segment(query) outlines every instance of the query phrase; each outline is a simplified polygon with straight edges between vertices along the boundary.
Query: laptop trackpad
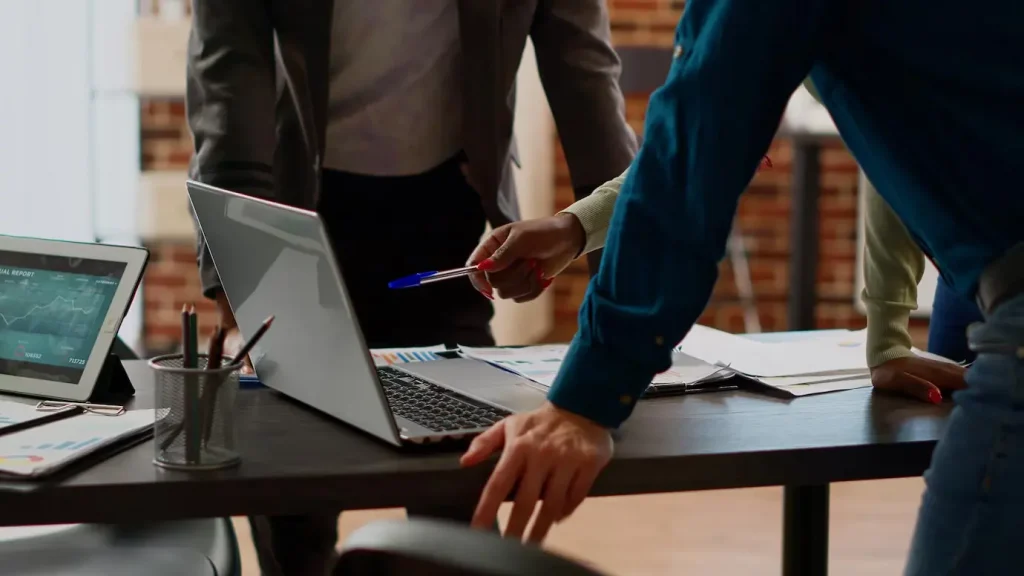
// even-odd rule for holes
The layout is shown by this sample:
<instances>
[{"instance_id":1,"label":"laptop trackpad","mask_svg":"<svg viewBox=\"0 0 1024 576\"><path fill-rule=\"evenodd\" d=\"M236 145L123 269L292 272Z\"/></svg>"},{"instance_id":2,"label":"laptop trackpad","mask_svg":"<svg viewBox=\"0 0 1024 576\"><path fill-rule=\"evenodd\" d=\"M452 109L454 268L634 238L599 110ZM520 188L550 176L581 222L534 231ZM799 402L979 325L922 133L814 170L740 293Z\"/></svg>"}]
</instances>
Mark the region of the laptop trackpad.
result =
<instances>
[{"instance_id":1,"label":"laptop trackpad","mask_svg":"<svg viewBox=\"0 0 1024 576\"><path fill-rule=\"evenodd\" d=\"M400 368L414 374L467 394L501 406L513 412L524 412L540 407L547 396L524 378L479 361L460 358L429 362L401 364Z\"/></svg>"}]
</instances>

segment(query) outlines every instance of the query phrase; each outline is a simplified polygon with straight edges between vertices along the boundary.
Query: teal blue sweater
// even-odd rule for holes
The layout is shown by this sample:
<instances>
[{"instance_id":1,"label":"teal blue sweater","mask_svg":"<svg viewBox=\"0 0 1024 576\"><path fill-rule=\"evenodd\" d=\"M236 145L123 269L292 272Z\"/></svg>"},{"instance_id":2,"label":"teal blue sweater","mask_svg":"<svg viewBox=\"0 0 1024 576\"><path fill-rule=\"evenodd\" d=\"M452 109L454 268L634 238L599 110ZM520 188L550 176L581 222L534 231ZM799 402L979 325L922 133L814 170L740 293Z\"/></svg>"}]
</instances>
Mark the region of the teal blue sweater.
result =
<instances>
[{"instance_id":1,"label":"teal blue sweater","mask_svg":"<svg viewBox=\"0 0 1024 576\"><path fill-rule=\"evenodd\" d=\"M982 0L969 4L947 0L689 0L677 31L677 55L665 84L650 97L644 143L617 200L599 274L589 287L579 318L579 331L549 397L554 404L613 428L626 419L653 375L670 367L672 347L689 331L709 299L739 199L775 133L789 97L809 73L845 142L869 177L949 283L961 294L973 296L981 269L1024 239L1024 33L1024 0Z\"/></svg>"}]
</instances>

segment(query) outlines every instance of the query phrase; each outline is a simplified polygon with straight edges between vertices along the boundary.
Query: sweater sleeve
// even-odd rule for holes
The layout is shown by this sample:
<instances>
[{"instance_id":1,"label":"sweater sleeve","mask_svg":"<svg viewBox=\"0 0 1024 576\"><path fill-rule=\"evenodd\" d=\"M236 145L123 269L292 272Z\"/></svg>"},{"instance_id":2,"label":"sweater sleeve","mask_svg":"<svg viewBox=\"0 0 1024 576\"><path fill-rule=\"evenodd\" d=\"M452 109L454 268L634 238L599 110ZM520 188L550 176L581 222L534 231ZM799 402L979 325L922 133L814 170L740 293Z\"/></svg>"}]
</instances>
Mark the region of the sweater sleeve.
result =
<instances>
[{"instance_id":1,"label":"sweater sleeve","mask_svg":"<svg viewBox=\"0 0 1024 576\"><path fill-rule=\"evenodd\" d=\"M867 182L865 187L866 233L864 260L865 287L862 296L866 308L868 324L867 361L871 368L893 359L911 355L911 338L909 332L909 313L917 307L917 286L923 274L924 260L923 254L902 223L871 183ZM813 82L808 77L803 85L817 101L822 102Z\"/></svg>"},{"instance_id":2,"label":"sweater sleeve","mask_svg":"<svg viewBox=\"0 0 1024 576\"><path fill-rule=\"evenodd\" d=\"M586 242L581 255L600 249L604 246L605 241L617 198L622 185L628 173L628 169L619 176L595 189L593 193L569 206L561 212L574 215L580 222L586 234Z\"/></svg>"},{"instance_id":3,"label":"sweater sleeve","mask_svg":"<svg viewBox=\"0 0 1024 576\"><path fill-rule=\"evenodd\" d=\"M917 308L917 286L924 272L924 255L900 220L869 182L865 187L866 225L866 236L864 258L864 270L865 286L862 296L867 312L868 325L867 360L871 368L893 359L911 355L911 338L909 332L909 319L911 311Z\"/></svg>"}]
</instances>

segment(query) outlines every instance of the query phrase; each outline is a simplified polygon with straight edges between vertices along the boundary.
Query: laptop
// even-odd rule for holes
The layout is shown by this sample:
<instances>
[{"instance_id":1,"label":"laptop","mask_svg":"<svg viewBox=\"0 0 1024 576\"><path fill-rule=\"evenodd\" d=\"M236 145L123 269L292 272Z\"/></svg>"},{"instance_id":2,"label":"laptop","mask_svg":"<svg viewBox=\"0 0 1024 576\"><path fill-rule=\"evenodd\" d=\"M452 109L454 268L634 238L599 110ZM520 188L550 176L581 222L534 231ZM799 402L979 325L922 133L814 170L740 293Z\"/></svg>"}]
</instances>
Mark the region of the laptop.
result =
<instances>
[{"instance_id":1,"label":"laptop","mask_svg":"<svg viewBox=\"0 0 1024 576\"><path fill-rule=\"evenodd\" d=\"M318 214L190 181L186 184L190 202L221 280L221 284L243 335L252 335L269 315L275 315L274 323L250 356L262 384L396 446L465 439L485 430L504 416L537 408L545 401L545 394L522 377L475 360L455 359L377 367L373 362L352 306L325 227Z\"/></svg>"}]
</instances>

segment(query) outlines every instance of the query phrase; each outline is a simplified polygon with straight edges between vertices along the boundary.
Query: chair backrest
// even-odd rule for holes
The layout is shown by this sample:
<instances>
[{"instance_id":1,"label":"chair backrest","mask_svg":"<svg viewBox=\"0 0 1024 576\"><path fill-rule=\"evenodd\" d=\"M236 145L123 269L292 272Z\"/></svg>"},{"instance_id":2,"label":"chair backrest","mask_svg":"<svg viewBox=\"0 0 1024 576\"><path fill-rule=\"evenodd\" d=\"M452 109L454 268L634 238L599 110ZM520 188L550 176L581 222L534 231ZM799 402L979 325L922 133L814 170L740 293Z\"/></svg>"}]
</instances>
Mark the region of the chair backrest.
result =
<instances>
[{"instance_id":1,"label":"chair backrest","mask_svg":"<svg viewBox=\"0 0 1024 576\"><path fill-rule=\"evenodd\" d=\"M356 531L345 541L334 576L359 576L382 574L401 576L530 576L545 574L557 574L561 576L603 576L599 572L534 546L527 546L513 540L502 538L499 534L471 529L462 525L434 520L413 519L407 520L385 520L371 523Z\"/></svg>"}]
</instances>

